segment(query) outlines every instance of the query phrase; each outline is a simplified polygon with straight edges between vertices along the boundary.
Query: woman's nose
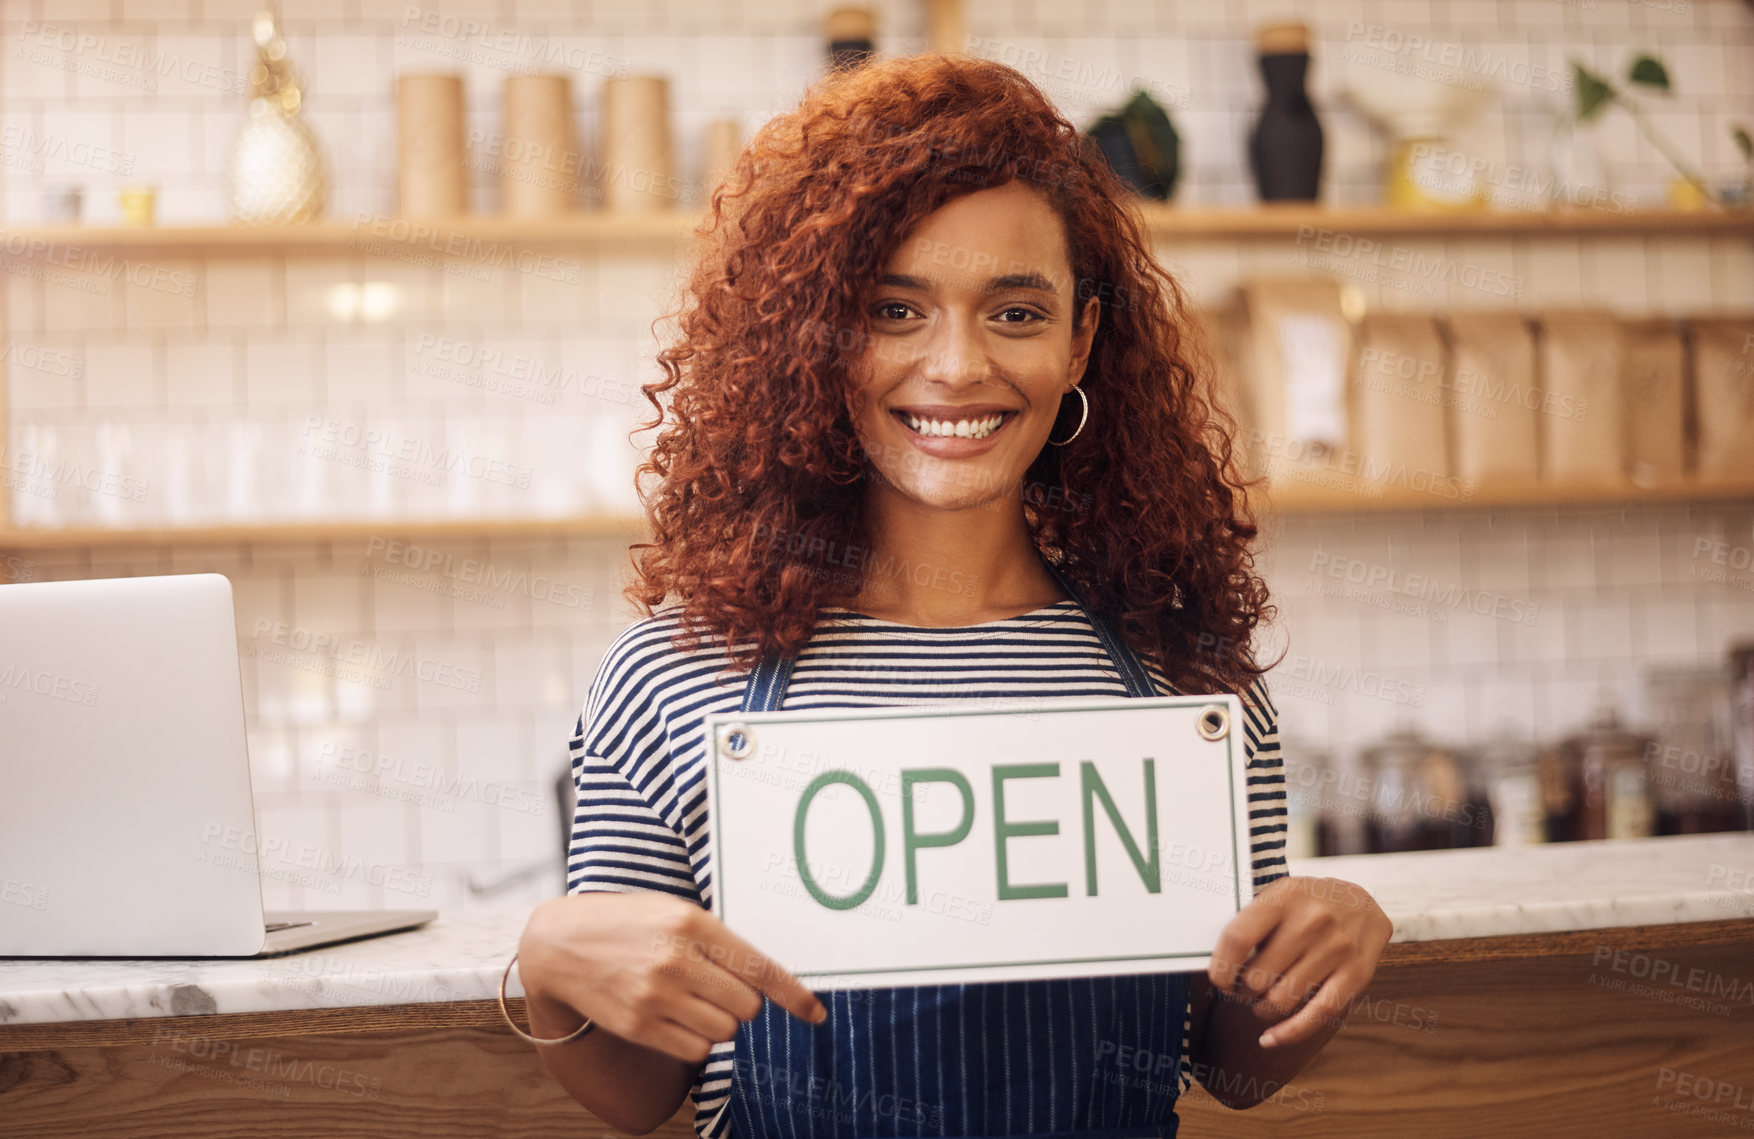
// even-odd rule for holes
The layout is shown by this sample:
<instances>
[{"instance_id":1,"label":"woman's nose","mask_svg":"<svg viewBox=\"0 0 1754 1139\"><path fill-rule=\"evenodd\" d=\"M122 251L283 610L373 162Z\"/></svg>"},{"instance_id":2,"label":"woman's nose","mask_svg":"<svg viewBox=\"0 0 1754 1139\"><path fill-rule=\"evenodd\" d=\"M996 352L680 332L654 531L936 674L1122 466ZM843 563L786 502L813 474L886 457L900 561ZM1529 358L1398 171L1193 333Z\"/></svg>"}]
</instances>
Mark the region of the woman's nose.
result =
<instances>
[{"instance_id":1,"label":"woman's nose","mask_svg":"<svg viewBox=\"0 0 1754 1139\"><path fill-rule=\"evenodd\" d=\"M980 382L989 374L989 364L976 319L972 316L948 314L936 323L927 342L921 366L923 377L934 382L956 385Z\"/></svg>"}]
</instances>

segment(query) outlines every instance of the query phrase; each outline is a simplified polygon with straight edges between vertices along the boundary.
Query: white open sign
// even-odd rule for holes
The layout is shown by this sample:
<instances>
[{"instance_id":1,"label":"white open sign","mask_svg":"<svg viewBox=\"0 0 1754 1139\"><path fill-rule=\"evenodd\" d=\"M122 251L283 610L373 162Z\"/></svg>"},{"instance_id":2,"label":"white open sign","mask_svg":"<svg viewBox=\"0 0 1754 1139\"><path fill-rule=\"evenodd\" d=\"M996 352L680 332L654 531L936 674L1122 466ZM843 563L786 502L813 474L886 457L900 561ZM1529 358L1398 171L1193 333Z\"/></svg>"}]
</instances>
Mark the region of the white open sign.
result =
<instances>
[{"instance_id":1,"label":"white open sign","mask_svg":"<svg viewBox=\"0 0 1754 1139\"><path fill-rule=\"evenodd\" d=\"M950 701L901 707L715 714L707 718L713 912L735 931L818 990L1039 978L1204 970L1222 927L1252 896L1244 747L1238 698L1226 695L993 702Z\"/></svg>"}]
</instances>

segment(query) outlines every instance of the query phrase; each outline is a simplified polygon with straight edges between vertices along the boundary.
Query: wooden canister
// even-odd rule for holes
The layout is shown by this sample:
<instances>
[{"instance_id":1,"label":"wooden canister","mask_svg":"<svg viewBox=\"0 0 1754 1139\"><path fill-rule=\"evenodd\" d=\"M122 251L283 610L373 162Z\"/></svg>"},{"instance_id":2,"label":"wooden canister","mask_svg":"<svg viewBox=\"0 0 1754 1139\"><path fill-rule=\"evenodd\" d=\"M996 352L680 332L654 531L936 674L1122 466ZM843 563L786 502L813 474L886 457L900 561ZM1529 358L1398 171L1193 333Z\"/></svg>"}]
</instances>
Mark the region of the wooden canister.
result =
<instances>
[{"instance_id":1,"label":"wooden canister","mask_svg":"<svg viewBox=\"0 0 1754 1139\"><path fill-rule=\"evenodd\" d=\"M405 74L397 77L398 207L400 215L414 217L443 217L465 214L468 208L464 134L465 120L462 75L455 73L437 74Z\"/></svg>"},{"instance_id":2,"label":"wooden canister","mask_svg":"<svg viewBox=\"0 0 1754 1139\"><path fill-rule=\"evenodd\" d=\"M967 27L965 6L962 0L926 0L929 50L951 54L965 54L967 50Z\"/></svg>"},{"instance_id":3,"label":"wooden canister","mask_svg":"<svg viewBox=\"0 0 1754 1139\"><path fill-rule=\"evenodd\" d=\"M737 119L721 119L713 120L706 128L705 147L705 166L702 184L703 192L703 203L709 200L713 191L724 179L734 165L741 149L741 126Z\"/></svg>"},{"instance_id":4,"label":"wooden canister","mask_svg":"<svg viewBox=\"0 0 1754 1139\"><path fill-rule=\"evenodd\" d=\"M610 211L631 214L663 212L674 208L681 189L674 172L669 113L669 83L663 76L610 77L604 81L601 106L601 175L604 206Z\"/></svg>"},{"instance_id":5,"label":"wooden canister","mask_svg":"<svg viewBox=\"0 0 1754 1139\"><path fill-rule=\"evenodd\" d=\"M500 169L503 213L513 216L551 216L571 212L579 191L584 163L573 122L571 82L569 76L554 74L508 76L503 87L503 124L496 163Z\"/></svg>"},{"instance_id":6,"label":"wooden canister","mask_svg":"<svg viewBox=\"0 0 1754 1139\"><path fill-rule=\"evenodd\" d=\"M829 11L824 22L830 69L861 66L873 56L875 48L875 14L869 7L841 7ZM940 25L934 22L934 31Z\"/></svg>"}]
</instances>

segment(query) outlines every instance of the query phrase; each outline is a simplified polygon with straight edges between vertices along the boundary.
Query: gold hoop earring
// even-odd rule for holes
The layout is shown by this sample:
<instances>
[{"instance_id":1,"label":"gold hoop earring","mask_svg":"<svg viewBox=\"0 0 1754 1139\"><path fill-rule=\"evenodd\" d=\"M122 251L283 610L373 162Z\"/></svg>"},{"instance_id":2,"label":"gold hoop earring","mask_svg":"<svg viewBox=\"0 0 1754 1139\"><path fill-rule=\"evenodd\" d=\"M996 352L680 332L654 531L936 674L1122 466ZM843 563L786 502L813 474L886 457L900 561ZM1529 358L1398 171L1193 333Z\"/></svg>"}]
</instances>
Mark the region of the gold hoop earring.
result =
<instances>
[{"instance_id":1,"label":"gold hoop earring","mask_svg":"<svg viewBox=\"0 0 1754 1139\"><path fill-rule=\"evenodd\" d=\"M1072 390L1081 398L1081 415L1079 425L1066 440L1056 442L1050 438L1047 442L1052 445L1063 446L1071 442L1081 431L1087 419L1089 407L1089 401L1081 386L1075 384Z\"/></svg>"}]
</instances>

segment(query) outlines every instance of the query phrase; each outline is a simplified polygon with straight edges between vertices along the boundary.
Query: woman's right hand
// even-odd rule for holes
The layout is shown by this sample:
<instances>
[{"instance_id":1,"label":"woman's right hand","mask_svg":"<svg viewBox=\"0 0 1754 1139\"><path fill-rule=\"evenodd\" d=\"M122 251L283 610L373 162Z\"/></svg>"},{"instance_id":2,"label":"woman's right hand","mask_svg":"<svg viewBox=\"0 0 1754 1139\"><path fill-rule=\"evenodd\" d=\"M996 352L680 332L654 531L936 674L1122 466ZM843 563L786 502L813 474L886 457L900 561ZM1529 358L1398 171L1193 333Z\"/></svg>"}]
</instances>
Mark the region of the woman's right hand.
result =
<instances>
[{"instance_id":1,"label":"woman's right hand","mask_svg":"<svg viewBox=\"0 0 1754 1139\"><path fill-rule=\"evenodd\" d=\"M705 1061L713 1043L733 1040L739 1023L760 1014L763 994L807 1022L819 1023L827 1017L821 1002L793 975L731 931L710 912L685 899L655 891L602 892L572 894L542 902L532 914L518 946L519 972L534 1027L540 1007L542 1021L572 1030L584 1016L619 1037L697 1065Z\"/></svg>"}]
</instances>

